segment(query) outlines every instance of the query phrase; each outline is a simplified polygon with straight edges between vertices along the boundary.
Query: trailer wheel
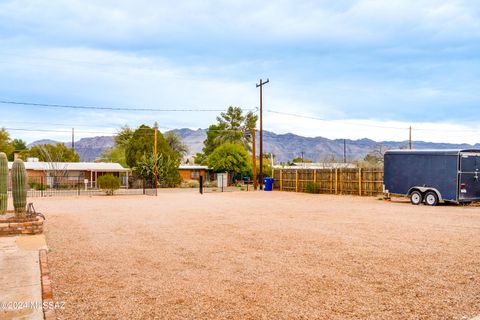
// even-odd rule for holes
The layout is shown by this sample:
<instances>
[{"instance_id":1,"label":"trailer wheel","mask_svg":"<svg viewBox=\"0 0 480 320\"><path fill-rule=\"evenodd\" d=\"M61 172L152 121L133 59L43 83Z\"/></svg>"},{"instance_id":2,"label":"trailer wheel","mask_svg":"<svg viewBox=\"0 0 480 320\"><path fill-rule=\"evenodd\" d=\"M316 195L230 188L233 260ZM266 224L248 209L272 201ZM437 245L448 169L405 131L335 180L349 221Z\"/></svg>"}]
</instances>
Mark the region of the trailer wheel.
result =
<instances>
[{"instance_id":1,"label":"trailer wheel","mask_svg":"<svg viewBox=\"0 0 480 320\"><path fill-rule=\"evenodd\" d=\"M422 203L423 199L423 198L422 194L418 191L413 191L410 195L410 200L413 205L418 205Z\"/></svg>"},{"instance_id":2,"label":"trailer wheel","mask_svg":"<svg viewBox=\"0 0 480 320\"><path fill-rule=\"evenodd\" d=\"M438 196L435 191L430 191L426 193L425 198L425 203L430 206L435 206L438 204L439 198L438 200Z\"/></svg>"}]
</instances>

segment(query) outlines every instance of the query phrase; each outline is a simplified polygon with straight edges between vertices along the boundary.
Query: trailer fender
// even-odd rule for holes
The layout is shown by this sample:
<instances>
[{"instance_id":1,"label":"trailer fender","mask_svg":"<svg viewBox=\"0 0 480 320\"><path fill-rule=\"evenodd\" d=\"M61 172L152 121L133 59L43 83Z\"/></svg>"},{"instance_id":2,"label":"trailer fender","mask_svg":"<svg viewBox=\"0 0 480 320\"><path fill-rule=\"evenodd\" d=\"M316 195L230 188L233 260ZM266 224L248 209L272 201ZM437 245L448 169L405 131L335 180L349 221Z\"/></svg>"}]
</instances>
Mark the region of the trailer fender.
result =
<instances>
[{"instance_id":1,"label":"trailer fender","mask_svg":"<svg viewBox=\"0 0 480 320\"><path fill-rule=\"evenodd\" d=\"M436 188L428 187L424 187L416 186L409 189L408 195L409 195L414 191L416 190L422 192L420 193L424 194L429 191L432 191L436 193L439 201L443 201L443 199L441 194Z\"/></svg>"}]
</instances>

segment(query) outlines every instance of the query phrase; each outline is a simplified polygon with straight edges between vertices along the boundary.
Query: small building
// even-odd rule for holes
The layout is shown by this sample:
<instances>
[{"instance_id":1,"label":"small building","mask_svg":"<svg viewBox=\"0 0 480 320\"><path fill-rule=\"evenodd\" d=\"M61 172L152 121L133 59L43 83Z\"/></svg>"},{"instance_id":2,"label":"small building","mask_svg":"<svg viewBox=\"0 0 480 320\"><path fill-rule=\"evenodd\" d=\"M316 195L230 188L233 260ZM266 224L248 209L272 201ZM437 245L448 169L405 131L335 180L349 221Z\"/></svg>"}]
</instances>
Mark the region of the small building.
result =
<instances>
[{"instance_id":1,"label":"small building","mask_svg":"<svg viewBox=\"0 0 480 320\"><path fill-rule=\"evenodd\" d=\"M30 158L29 161L24 162L27 173L27 177L29 184L36 184L47 187L71 187L81 185L90 188L97 188L98 177L107 174L111 174L121 179L123 188L128 188L128 181L130 170L117 163L72 162L40 162ZM9 162L9 169L11 169L13 163Z\"/></svg>"},{"instance_id":2,"label":"small building","mask_svg":"<svg viewBox=\"0 0 480 320\"><path fill-rule=\"evenodd\" d=\"M215 179L213 175L215 174L207 167L209 166L195 165L180 165L178 169L180 175L183 180L199 180L199 176L203 176L204 181L209 181L213 179Z\"/></svg>"}]
</instances>

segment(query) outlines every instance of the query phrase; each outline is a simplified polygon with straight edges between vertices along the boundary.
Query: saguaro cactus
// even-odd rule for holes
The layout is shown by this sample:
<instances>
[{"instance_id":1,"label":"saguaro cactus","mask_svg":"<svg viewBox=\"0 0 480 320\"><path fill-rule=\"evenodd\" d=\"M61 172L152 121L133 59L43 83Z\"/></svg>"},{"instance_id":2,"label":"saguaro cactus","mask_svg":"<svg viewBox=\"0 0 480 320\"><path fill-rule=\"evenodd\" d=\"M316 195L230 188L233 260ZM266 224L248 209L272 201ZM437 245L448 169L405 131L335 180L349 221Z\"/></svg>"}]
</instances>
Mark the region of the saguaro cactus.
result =
<instances>
[{"instance_id":1,"label":"saguaro cactus","mask_svg":"<svg viewBox=\"0 0 480 320\"><path fill-rule=\"evenodd\" d=\"M5 214L7 210L7 203L8 199L7 192L8 170L8 162L6 154L2 152L0 152L0 214Z\"/></svg>"},{"instance_id":2,"label":"saguaro cactus","mask_svg":"<svg viewBox=\"0 0 480 320\"><path fill-rule=\"evenodd\" d=\"M24 218L26 211L26 200L27 196L26 179L27 181L26 174L26 170L23 161L17 158L14 162L12 166L12 188L13 198L15 213L18 218Z\"/></svg>"}]
</instances>

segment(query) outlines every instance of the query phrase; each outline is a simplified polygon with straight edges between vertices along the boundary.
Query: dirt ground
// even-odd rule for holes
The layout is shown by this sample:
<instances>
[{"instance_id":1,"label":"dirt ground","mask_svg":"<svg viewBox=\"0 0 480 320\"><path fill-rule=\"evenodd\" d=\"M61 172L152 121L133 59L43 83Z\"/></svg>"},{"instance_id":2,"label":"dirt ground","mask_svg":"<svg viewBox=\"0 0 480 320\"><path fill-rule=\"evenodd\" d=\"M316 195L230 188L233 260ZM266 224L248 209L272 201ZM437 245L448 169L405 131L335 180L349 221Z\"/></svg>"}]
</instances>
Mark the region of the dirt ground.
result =
<instances>
[{"instance_id":1,"label":"dirt ground","mask_svg":"<svg viewBox=\"0 0 480 320\"><path fill-rule=\"evenodd\" d=\"M94 197L33 199L37 209L47 216L46 231L55 300L66 302L66 309L57 311L61 319L470 319L480 314L480 207L441 206L437 207L413 206L403 199L389 202L371 198L274 192L245 192L198 194L192 190L164 190L156 197L142 196Z\"/></svg>"}]
</instances>

